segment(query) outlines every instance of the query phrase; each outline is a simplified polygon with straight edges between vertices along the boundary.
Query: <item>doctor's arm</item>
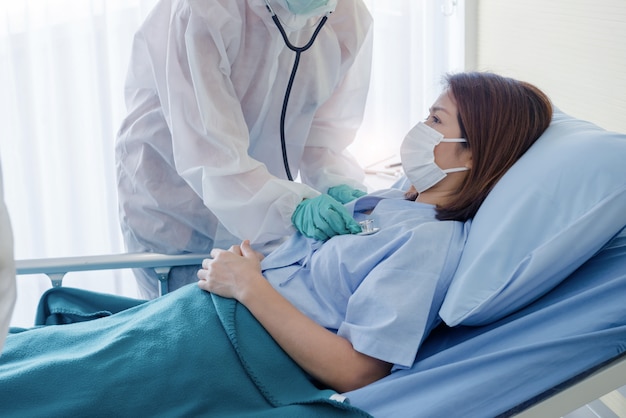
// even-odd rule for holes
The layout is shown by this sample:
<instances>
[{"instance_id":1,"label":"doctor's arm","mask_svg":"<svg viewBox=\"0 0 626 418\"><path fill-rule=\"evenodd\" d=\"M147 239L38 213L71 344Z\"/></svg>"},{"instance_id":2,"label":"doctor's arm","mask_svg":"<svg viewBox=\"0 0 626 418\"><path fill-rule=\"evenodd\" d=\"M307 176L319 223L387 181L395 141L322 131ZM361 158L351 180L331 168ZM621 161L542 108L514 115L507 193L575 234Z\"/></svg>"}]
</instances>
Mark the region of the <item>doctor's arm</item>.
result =
<instances>
[{"instance_id":1,"label":"doctor's arm","mask_svg":"<svg viewBox=\"0 0 626 418\"><path fill-rule=\"evenodd\" d=\"M253 250L245 240L241 246L232 247L230 251L214 250L211 254L214 259L206 259L203 263L203 269L198 272L199 288L221 296L236 299L247 308L297 364L319 381L340 392L345 392L359 388L382 378L391 372L391 364L363 354L356 351L348 340L322 327L303 314L273 288L267 280L262 276L260 266L261 255Z\"/></svg>"},{"instance_id":2,"label":"doctor's arm","mask_svg":"<svg viewBox=\"0 0 626 418\"><path fill-rule=\"evenodd\" d=\"M169 121L172 135L173 165L179 174L232 234L243 237L250 237L254 243L268 242L294 233L291 218L294 209L303 199L316 197L320 193L306 185L282 180L271 174L265 165L248 154L249 134L245 116L229 71L233 57L227 53L237 48L227 48L239 38L227 30L226 34L215 33L213 22L203 13L192 12L188 21L182 18L172 20L171 24L174 29L170 31L161 96L167 98L162 106L166 117ZM227 15L219 16L214 12L209 17L227 21Z\"/></svg>"}]
</instances>

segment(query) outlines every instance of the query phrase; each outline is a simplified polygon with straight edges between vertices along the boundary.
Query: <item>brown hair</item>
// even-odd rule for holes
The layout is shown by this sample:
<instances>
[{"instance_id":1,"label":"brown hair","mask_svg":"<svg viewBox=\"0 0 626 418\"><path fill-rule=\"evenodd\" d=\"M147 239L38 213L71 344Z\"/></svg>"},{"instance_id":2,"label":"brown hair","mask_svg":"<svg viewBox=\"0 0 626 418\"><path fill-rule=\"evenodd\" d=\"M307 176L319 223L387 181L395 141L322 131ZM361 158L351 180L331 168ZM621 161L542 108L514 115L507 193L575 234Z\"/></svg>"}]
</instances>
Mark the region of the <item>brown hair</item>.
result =
<instances>
[{"instance_id":1,"label":"brown hair","mask_svg":"<svg viewBox=\"0 0 626 418\"><path fill-rule=\"evenodd\" d=\"M481 204L498 181L513 164L521 157L549 126L552 116L552 106L548 97L536 87L528 83L486 72L468 72L446 76L447 87L455 102L458 110L458 119L462 135L468 140L464 145L470 149L472 157L472 168L453 199L448 204L437 207L437 218L441 220L455 220L464 221L474 217Z\"/></svg>"}]
</instances>

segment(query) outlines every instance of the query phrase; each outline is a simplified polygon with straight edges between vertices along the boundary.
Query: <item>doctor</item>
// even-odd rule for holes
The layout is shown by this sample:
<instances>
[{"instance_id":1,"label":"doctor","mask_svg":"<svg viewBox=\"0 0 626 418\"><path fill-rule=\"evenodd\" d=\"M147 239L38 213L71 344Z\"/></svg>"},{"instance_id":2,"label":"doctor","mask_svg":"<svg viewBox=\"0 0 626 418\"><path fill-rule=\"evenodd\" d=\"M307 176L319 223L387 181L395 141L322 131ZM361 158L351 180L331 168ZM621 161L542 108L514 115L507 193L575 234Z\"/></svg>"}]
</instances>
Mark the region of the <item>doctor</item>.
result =
<instances>
[{"instance_id":1,"label":"doctor","mask_svg":"<svg viewBox=\"0 0 626 418\"><path fill-rule=\"evenodd\" d=\"M369 84L372 42L372 18L361 0L160 0L135 36L125 90L128 113L119 130L116 148L120 221L128 252L207 253L214 247L226 248L248 237L256 250L266 253L296 229L308 237L324 240L336 235L360 232L360 228L341 205L364 194L363 171L346 151L361 123ZM135 271L143 298L157 297L157 278L152 271ZM173 269L170 275L170 290L189 283L198 267Z\"/></svg>"}]
</instances>

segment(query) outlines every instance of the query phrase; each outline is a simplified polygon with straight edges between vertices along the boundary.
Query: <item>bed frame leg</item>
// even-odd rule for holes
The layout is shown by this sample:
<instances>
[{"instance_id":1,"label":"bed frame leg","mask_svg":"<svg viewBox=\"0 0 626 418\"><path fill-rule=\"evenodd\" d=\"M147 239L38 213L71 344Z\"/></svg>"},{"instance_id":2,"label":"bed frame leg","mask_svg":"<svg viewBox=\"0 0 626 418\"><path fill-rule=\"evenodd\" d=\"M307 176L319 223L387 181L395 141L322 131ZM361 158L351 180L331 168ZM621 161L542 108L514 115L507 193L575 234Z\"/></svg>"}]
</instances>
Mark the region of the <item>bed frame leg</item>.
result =
<instances>
[{"instance_id":1,"label":"bed frame leg","mask_svg":"<svg viewBox=\"0 0 626 418\"><path fill-rule=\"evenodd\" d=\"M46 274L50 280L53 287L61 287L63 279L66 273L64 272L62 273L50 273Z\"/></svg>"},{"instance_id":2,"label":"bed frame leg","mask_svg":"<svg viewBox=\"0 0 626 418\"><path fill-rule=\"evenodd\" d=\"M154 269L158 277L160 285L160 296L166 295L169 291L169 274L172 267L156 267Z\"/></svg>"}]
</instances>

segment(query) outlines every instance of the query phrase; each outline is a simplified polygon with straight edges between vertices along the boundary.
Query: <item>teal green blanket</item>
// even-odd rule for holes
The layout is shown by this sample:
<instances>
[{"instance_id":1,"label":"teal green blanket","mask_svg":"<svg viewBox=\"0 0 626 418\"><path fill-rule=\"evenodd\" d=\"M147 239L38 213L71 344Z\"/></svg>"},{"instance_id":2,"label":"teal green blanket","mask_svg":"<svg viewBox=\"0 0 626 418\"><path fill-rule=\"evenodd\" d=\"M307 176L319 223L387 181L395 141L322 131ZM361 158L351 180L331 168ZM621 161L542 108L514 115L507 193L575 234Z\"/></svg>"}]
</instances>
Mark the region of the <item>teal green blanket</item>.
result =
<instances>
[{"instance_id":1,"label":"teal green blanket","mask_svg":"<svg viewBox=\"0 0 626 418\"><path fill-rule=\"evenodd\" d=\"M65 325L45 326L10 335L0 360L0 416L49 417L84 416L96 417L151 416L181 417L185 416L252 417L336 417L369 416L365 412L330 398L336 392L317 389L298 366L289 358L243 306L234 301L206 293L193 284L156 300L140 304L110 316L104 311L99 319Z\"/></svg>"}]
</instances>

